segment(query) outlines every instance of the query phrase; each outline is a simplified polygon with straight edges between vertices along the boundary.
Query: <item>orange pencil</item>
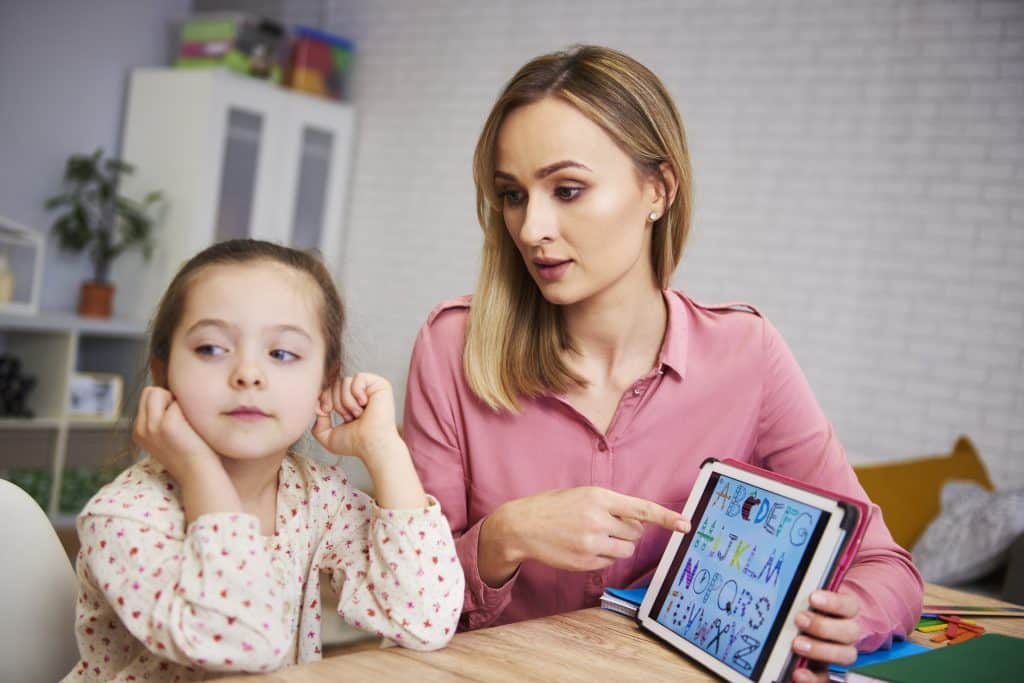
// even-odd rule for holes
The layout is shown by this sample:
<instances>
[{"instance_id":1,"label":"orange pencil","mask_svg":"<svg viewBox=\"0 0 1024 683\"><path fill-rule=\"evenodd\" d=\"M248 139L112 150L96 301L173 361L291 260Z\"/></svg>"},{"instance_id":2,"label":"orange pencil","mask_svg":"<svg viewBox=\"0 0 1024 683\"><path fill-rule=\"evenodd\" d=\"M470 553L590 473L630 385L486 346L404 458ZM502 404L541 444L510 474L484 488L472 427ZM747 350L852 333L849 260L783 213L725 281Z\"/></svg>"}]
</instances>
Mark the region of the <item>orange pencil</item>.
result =
<instances>
[{"instance_id":1,"label":"orange pencil","mask_svg":"<svg viewBox=\"0 0 1024 683\"><path fill-rule=\"evenodd\" d=\"M976 637L982 634L975 631L966 630L958 636L950 640L947 645L957 644Z\"/></svg>"}]
</instances>

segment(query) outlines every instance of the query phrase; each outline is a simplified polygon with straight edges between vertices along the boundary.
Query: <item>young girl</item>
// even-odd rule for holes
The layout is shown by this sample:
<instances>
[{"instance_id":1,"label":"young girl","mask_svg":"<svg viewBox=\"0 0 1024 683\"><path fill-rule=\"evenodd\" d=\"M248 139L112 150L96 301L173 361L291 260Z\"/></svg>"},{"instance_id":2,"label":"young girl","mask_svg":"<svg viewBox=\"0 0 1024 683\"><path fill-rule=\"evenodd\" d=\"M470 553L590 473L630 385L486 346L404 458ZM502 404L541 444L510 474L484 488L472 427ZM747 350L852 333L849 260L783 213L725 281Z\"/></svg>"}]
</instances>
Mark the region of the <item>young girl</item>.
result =
<instances>
[{"instance_id":1,"label":"young girl","mask_svg":"<svg viewBox=\"0 0 1024 683\"><path fill-rule=\"evenodd\" d=\"M82 659L65 681L198 680L211 671L264 671L320 658L320 572L326 572L339 599L337 611L349 623L415 649L441 648L453 635L463 599L463 577L448 526L436 501L425 494L395 425L392 389L384 379L365 373L339 380L343 310L337 290L321 261L305 253L261 241L237 240L213 245L187 262L169 285L153 321L148 363L154 385L143 390L132 436L149 457L121 474L92 499L79 517L77 635ZM312 424L312 435L329 451L360 456L373 479L376 501L351 487L340 469L295 456L292 446ZM345 420L332 427L332 410Z\"/></svg>"}]
</instances>

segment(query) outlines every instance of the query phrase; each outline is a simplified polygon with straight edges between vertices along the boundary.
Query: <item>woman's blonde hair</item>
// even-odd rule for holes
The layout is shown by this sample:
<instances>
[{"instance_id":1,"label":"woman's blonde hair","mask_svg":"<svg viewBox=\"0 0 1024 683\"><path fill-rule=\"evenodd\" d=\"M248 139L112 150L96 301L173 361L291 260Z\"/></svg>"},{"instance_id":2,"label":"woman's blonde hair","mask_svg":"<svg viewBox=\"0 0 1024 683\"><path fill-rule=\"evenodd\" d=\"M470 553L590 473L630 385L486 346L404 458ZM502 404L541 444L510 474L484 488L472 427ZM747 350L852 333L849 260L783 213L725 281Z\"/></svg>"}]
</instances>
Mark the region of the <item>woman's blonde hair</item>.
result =
<instances>
[{"instance_id":1,"label":"woman's blonde hair","mask_svg":"<svg viewBox=\"0 0 1024 683\"><path fill-rule=\"evenodd\" d=\"M558 306L546 301L531 277L504 223L501 201L494 187L496 139L505 117L516 108L553 96L563 99L601 127L633 159L639 173L662 180L661 166L669 165L679 186L665 214L653 224L651 258L655 279L664 290L679 261L691 222L691 171L683 124L675 105L661 81L648 69L625 54L600 46L581 46L535 58L521 68L510 80L492 108L476 146L473 165L478 219L485 235L481 269L470 312L464 356L464 373L470 389L493 410L518 411L518 398L561 392L586 383L565 361L565 351L573 349Z\"/></svg>"}]
</instances>

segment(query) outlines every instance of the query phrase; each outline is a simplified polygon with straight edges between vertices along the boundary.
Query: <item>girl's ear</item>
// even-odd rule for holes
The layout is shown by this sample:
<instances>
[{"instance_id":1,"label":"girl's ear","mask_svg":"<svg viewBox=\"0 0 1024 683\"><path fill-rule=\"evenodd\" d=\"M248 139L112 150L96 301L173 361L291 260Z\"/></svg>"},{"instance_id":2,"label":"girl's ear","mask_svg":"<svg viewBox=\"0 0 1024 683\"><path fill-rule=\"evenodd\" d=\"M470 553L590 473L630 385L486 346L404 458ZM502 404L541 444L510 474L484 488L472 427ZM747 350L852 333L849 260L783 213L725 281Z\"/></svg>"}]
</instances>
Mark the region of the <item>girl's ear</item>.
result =
<instances>
[{"instance_id":1,"label":"girl's ear","mask_svg":"<svg viewBox=\"0 0 1024 683\"><path fill-rule=\"evenodd\" d=\"M322 380L321 391L323 391L333 387L335 382L340 378L341 369L340 365L336 365L327 369Z\"/></svg>"},{"instance_id":2,"label":"girl's ear","mask_svg":"<svg viewBox=\"0 0 1024 683\"><path fill-rule=\"evenodd\" d=\"M149 371L153 385L158 387L167 388L167 372L166 363L155 358L150 358L148 365Z\"/></svg>"}]
</instances>

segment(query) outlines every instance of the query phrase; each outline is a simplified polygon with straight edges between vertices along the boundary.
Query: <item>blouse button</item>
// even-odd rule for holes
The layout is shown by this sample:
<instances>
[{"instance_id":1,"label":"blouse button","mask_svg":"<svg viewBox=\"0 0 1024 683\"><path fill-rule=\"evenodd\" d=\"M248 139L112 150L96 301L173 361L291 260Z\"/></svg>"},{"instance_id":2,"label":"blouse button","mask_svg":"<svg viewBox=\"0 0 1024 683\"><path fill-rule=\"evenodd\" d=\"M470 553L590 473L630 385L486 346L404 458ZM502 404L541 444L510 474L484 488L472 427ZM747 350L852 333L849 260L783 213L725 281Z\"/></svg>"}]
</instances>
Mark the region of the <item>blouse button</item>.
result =
<instances>
[{"instance_id":1,"label":"blouse button","mask_svg":"<svg viewBox=\"0 0 1024 683\"><path fill-rule=\"evenodd\" d=\"M608 449L607 444L602 440L603 441L599 441L598 446L597 445L599 451L602 452L606 452Z\"/></svg>"},{"instance_id":2,"label":"blouse button","mask_svg":"<svg viewBox=\"0 0 1024 683\"><path fill-rule=\"evenodd\" d=\"M636 387L635 389L634 387L633 393L636 397L642 394L642 390L640 387Z\"/></svg>"}]
</instances>

